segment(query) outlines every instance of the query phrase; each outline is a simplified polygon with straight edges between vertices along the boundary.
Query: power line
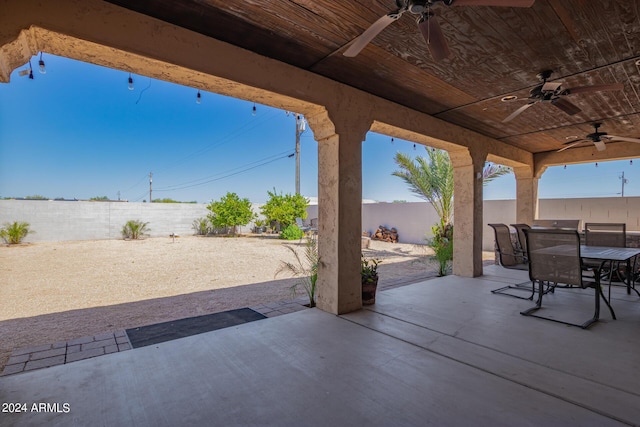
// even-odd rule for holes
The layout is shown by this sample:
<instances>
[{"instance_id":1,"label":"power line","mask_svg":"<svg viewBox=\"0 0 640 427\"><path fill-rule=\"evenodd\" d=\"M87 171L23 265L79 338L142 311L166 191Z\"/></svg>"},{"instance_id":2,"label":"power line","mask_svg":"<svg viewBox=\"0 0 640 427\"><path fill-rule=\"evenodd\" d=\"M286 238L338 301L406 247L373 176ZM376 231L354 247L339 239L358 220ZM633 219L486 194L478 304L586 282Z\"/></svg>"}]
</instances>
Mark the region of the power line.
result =
<instances>
[{"instance_id":1,"label":"power line","mask_svg":"<svg viewBox=\"0 0 640 427\"><path fill-rule=\"evenodd\" d=\"M283 152L277 153L262 159L251 162L240 166L223 171L214 174L199 178L177 184L170 185L165 187L161 189L163 191L170 190L176 187L180 187L191 184L195 183L199 183L201 181L206 180L240 169L245 168L249 166L269 160L275 157L282 156L290 151L285 151Z\"/></svg>"},{"instance_id":2,"label":"power line","mask_svg":"<svg viewBox=\"0 0 640 427\"><path fill-rule=\"evenodd\" d=\"M181 159L176 161L172 161L171 164L163 168L157 169L155 173L168 171L180 165L194 157L201 155L211 150L231 141L236 138L252 130L261 125L266 121L269 120L276 115L277 111L271 111L271 112L263 116L257 121L253 122L253 125L249 127L245 124L231 131L216 141L206 146L187 155ZM127 191L139 185L149 177L145 174L138 182L127 189Z\"/></svg>"},{"instance_id":3,"label":"power line","mask_svg":"<svg viewBox=\"0 0 640 427\"><path fill-rule=\"evenodd\" d=\"M233 176L241 174L257 168L274 162L283 159L292 157L291 154L286 154L271 160L262 162L262 163L244 169L233 173L228 174L218 178L216 178L199 183L190 185L186 185L181 187L176 186L172 188L157 189L154 191L169 191L186 189L195 187L199 186L224 179Z\"/></svg>"},{"instance_id":4,"label":"power line","mask_svg":"<svg viewBox=\"0 0 640 427\"><path fill-rule=\"evenodd\" d=\"M148 175L145 174L138 182L125 190L126 191L130 190L137 186L141 183L147 179Z\"/></svg>"},{"instance_id":5,"label":"power line","mask_svg":"<svg viewBox=\"0 0 640 427\"><path fill-rule=\"evenodd\" d=\"M159 172L165 172L172 169L197 156L199 156L215 148L217 148L250 131L261 125L275 115L276 111L273 111L269 114L265 114L260 120L253 122L251 126L247 126L246 123L239 127L231 131L219 139L204 147L189 154L177 161L172 161L171 164L163 168L159 169ZM159 173L157 169L155 173Z\"/></svg>"},{"instance_id":6,"label":"power line","mask_svg":"<svg viewBox=\"0 0 640 427\"><path fill-rule=\"evenodd\" d=\"M136 202L142 199L147 196L148 193L146 189L145 192L138 196L131 199L132 202Z\"/></svg>"}]
</instances>

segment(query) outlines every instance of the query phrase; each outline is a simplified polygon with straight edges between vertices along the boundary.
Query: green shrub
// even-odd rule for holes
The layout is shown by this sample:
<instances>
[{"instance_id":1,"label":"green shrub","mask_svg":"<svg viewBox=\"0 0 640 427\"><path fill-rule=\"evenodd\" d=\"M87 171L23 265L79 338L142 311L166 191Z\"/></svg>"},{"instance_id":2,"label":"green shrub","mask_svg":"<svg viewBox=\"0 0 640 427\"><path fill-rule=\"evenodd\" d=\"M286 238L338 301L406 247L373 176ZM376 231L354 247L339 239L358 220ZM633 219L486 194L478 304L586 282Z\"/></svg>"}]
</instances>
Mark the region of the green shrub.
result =
<instances>
[{"instance_id":1,"label":"green shrub","mask_svg":"<svg viewBox=\"0 0 640 427\"><path fill-rule=\"evenodd\" d=\"M122 234L125 239L138 239L147 234L145 233L150 230L147 227L149 223L147 221L146 223L139 220L130 220L123 226L122 230Z\"/></svg>"},{"instance_id":2,"label":"green shrub","mask_svg":"<svg viewBox=\"0 0 640 427\"><path fill-rule=\"evenodd\" d=\"M449 264L453 257L453 225L449 224L439 224L432 227L432 231L434 236L427 244L434 250L435 257L439 264L439 276L445 276L447 273Z\"/></svg>"},{"instance_id":3,"label":"green shrub","mask_svg":"<svg viewBox=\"0 0 640 427\"><path fill-rule=\"evenodd\" d=\"M5 223L3 227L0 230L0 236L6 243L11 244L17 244L21 243L24 238L29 234L34 232L29 229L30 224L26 222L21 222L15 221L12 223Z\"/></svg>"},{"instance_id":4,"label":"green shrub","mask_svg":"<svg viewBox=\"0 0 640 427\"><path fill-rule=\"evenodd\" d=\"M193 229L194 228L196 235L207 235L212 232L209 219L204 217L200 217L200 218L195 219L192 224Z\"/></svg>"},{"instance_id":5,"label":"green shrub","mask_svg":"<svg viewBox=\"0 0 640 427\"><path fill-rule=\"evenodd\" d=\"M235 193L228 192L220 201L213 201L207 207L212 213L207 216L214 228L231 228L234 235L237 231L237 226L242 226L246 225L253 220L256 216L252 209L251 202L246 198L242 199Z\"/></svg>"},{"instance_id":6,"label":"green shrub","mask_svg":"<svg viewBox=\"0 0 640 427\"><path fill-rule=\"evenodd\" d=\"M297 225L293 224L288 226L281 232L280 239L293 240L299 240L303 237L304 233Z\"/></svg>"},{"instance_id":7,"label":"green shrub","mask_svg":"<svg viewBox=\"0 0 640 427\"><path fill-rule=\"evenodd\" d=\"M289 194L283 195L282 193L277 194L275 188L273 192L268 192L269 198L265 204L261 208L261 212L267 220L267 222L277 221L285 229L288 225L295 224L296 218L306 218L307 214L306 210L308 205L308 200L302 196L298 194L293 195Z\"/></svg>"}]
</instances>

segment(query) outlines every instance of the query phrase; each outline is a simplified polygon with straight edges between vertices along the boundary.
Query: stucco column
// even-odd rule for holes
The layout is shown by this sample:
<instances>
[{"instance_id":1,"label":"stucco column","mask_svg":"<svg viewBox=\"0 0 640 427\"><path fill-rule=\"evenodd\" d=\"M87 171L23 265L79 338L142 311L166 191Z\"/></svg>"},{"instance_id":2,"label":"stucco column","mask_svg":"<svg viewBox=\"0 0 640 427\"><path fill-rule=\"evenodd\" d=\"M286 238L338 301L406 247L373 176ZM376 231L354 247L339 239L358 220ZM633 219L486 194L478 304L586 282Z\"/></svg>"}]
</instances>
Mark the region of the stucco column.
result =
<instances>
[{"instance_id":1,"label":"stucco column","mask_svg":"<svg viewBox=\"0 0 640 427\"><path fill-rule=\"evenodd\" d=\"M362 115L362 109L343 106L331 108L328 112L306 117L318 142L318 249L320 258L317 288L317 307L330 313L341 314L357 310L362 307L360 268L361 249L362 159L362 143L372 123L370 118Z\"/></svg>"},{"instance_id":2,"label":"stucco column","mask_svg":"<svg viewBox=\"0 0 640 427\"><path fill-rule=\"evenodd\" d=\"M538 216L538 185L539 177L535 176L531 167L525 166L521 167L514 167L513 169L516 179L516 223L522 223L531 225Z\"/></svg>"},{"instance_id":3,"label":"stucco column","mask_svg":"<svg viewBox=\"0 0 640 427\"><path fill-rule=\"evenodd\" d=\"M476 277L482 275L482 244L483 222L483 198L482 173L487 153L478 151L461 150L449 152L454 171L454 240L453 273L458 276L469 277Z\"/></svg>"}]
</instances>

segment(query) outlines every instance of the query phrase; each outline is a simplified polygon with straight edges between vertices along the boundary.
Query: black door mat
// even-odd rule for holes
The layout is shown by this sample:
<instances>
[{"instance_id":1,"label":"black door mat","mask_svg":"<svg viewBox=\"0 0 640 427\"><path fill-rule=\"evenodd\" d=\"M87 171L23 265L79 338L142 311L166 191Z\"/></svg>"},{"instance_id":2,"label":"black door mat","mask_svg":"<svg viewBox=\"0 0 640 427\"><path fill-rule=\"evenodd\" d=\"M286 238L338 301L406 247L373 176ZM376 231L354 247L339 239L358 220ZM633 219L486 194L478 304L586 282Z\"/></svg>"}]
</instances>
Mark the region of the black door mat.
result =
<instances>
[{"instance_id":1,"label":"black door mat","mask_svg":"<svg viewBox=\"0 0 640 427\"><path fill-rule=\"evenodd\" d=\"M223 312L155 324L126 330L128 336L131 343L132 348L138 348L198 334L254 321L266 318L267 317L249 308L242 308Z\"/></svg>"}]
</instances>

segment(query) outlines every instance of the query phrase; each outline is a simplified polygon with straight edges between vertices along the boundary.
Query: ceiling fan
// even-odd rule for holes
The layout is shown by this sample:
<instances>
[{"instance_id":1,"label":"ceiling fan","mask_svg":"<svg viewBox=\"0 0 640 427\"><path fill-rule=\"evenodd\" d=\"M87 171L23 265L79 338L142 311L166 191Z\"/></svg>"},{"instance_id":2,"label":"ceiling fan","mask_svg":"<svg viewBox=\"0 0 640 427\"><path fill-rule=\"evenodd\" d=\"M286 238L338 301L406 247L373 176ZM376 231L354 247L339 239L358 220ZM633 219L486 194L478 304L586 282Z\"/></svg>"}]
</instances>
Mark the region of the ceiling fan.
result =
<instances>
[{"instance_id":1,"label":"ceiling fan","mask_svg":"<svg viewBox=\"0 0 640 427\"><path fill-rule=\"evenodd\" d=\"M616 84L581 86L563 89L561 82L547 82L553 72L550 70L544 70L536 76L543 82L530 90L530 96L526 98L529 102L517 109L501 122L506 123L512 120L524 111L535 104L541 102L548 102L566 113L573 116L582 110L574 104L564 98L567 95L592 92L621 90L625 87L620 82Z\"/></svg>"},{"instance_id":2,"label":"ceiling fan","mask_svg":"<svg viewBox=\"0 0 640 427\"><path fill-rule=\"evenodd\" d=\"M359 36L353 42L343 55L349 57L354 57L360 53L364 47L389 25L400 18L406 11L417 16L417 25L426 41L429 50L434 60L439 61L449 56L450 52L445 38L441 30L435 15L430 8L436 3L441 2L448 6L491 6L514 7L531 7L536 0L396 0L397 9L381 17Z\"/></svg>"},{"instance_id":3,"label":"ceiling fan","mask_svg":"<svg viewBox=\"0 0 640 427\"><path fill-rule=\"evenodd\" d=\"M593 133L586 135L586 137L571 141L566 142L564 147L557 151L560 152L573 147L587 141L593 142L598 151L602 151L606 149L605 143L615 141L624 141L631 142L640 143L640 139L623 137L611 135L609 135L605 132L599 132L598 128L599 129L602 124L600 123L593 123L594 131Z\"/></svg>"}]
</instances>

